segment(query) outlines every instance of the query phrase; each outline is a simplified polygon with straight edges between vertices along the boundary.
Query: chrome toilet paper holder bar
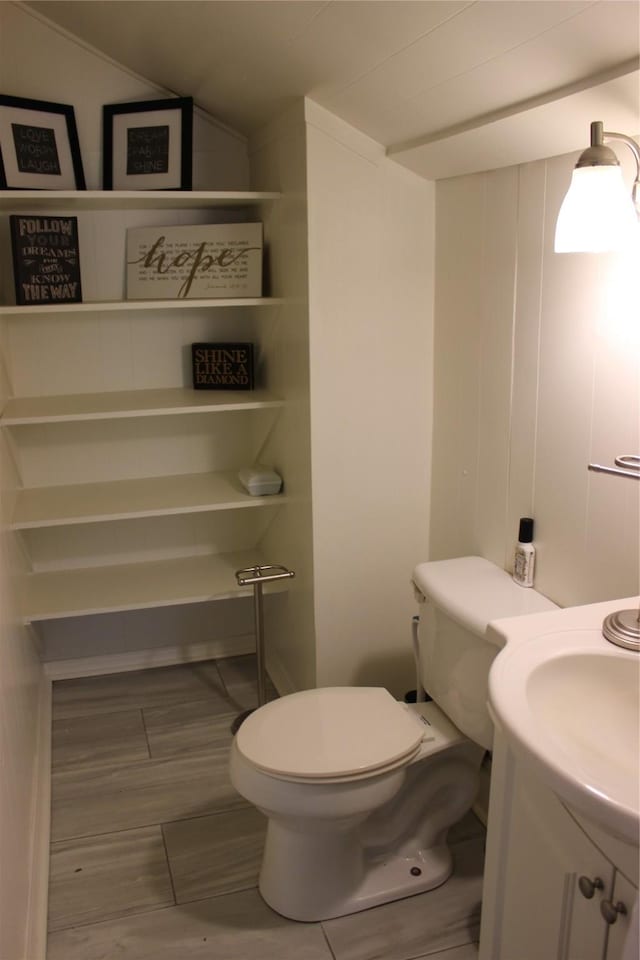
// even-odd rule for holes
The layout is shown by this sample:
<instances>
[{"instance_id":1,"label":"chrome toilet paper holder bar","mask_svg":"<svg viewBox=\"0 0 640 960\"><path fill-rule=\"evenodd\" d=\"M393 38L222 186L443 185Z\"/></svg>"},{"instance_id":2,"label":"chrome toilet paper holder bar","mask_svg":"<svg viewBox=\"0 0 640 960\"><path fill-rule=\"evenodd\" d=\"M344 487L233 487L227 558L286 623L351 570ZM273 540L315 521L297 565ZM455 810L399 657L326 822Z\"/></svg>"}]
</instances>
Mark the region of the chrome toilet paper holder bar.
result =
<instances>
[{"instance_id":1,"label":"chrome toilet paper holder bar","mask_svg":"<svg viewBox=\"0 0 640 960\"><path fill-rule=\"evenodd\" d=\"M264 643L263 584L270 582L293 578L296 574L281 564L266 564L243 568L235 573L236 581L240 587L252 585L253 589L255 633L256 643L256 673L258 708L266 703L266 681ZM233 722L231 728L232 733L236 733L243 721L254 710L250 709L238 715Z\"/></svg>"}]
</instances>

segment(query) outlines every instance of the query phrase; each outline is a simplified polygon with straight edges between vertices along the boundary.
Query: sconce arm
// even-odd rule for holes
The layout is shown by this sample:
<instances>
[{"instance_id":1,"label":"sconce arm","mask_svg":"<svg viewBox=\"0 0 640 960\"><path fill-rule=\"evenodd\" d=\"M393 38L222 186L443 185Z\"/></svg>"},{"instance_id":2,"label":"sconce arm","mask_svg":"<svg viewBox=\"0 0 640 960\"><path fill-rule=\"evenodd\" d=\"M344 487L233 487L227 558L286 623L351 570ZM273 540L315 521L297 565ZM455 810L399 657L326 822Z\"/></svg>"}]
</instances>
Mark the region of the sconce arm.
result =
<instances>
[{"instance_id":1,"label":"sconce arm","mask_svg":"<svg viewBox=\"0 0 640 960\"><path fill-rule=\"evenodd\" d=\"M636 165L636 172L632 190L632 198L637 211L640 213L640 149L635 141L630 137L620 133L614 132L603 131L602 136L604 140L612 140L619 141L626 144L632 152L634 156Z\"/></svg>"}]
</instances>

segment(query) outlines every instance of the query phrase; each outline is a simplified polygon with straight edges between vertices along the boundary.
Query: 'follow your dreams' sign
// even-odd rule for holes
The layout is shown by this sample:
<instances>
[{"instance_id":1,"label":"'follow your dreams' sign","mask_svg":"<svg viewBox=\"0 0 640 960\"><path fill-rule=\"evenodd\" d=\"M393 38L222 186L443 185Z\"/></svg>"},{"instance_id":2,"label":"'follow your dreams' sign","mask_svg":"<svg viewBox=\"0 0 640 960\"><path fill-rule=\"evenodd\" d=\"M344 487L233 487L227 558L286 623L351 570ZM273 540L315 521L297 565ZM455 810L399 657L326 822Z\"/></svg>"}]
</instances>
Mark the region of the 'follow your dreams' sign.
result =
<instances>
[{"instance_id":1,"label":"'follow your dreams' sign","mask_svg":"<svg viewBox=\"0 0 640 960\"><path fill-rule=\"evenodd\" d=\"M256 297L262 296L262 223L230 223L228 224L136 228L127 230L127 299L182 299Z\"/></svg>"},{"instance_id":2,"label":"'follow your dreams' sign","mask_svg":"<svg viewBox=\"0 0 640 960\"><path fill-rule=\"evenodd\" d=\"M82 302L79 256L78 225L77 217L18 216L11 215L10 221L16 301L20 305Z\"/></svg>"}]
</instances>

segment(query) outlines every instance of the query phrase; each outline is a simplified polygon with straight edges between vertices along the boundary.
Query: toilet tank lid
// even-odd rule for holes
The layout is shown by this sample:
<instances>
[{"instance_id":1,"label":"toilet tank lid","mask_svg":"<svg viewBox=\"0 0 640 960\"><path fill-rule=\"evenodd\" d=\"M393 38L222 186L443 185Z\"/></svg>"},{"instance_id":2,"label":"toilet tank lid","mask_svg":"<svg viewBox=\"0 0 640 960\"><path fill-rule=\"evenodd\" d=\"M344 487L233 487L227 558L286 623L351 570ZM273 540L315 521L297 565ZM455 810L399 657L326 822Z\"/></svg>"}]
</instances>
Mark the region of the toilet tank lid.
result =
<instances>
[{"instance_id":1,"label":"toilet tank lid","mask_svg":"<svg viewBox=\"0 0 640 960\"><path fill-rule=\"evenodd\" d=\"M510 575L485 558L474 556L468 556L454 559L422 563L416 566L412 579L419 593L466 629L481 637L485 635L487 624L494 619L530 614L558 609L557 605L534 589L522 587L515 583Z\"/></svg>"}]
</instances>

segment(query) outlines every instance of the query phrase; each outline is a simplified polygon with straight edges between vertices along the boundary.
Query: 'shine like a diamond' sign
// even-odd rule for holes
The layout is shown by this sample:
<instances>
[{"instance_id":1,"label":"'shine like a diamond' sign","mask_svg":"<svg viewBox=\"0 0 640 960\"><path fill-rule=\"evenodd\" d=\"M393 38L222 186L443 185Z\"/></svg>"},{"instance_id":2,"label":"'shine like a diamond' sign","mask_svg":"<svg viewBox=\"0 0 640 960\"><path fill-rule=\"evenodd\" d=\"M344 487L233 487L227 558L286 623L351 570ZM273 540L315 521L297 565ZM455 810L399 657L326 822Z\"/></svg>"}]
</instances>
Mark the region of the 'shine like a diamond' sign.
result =
<instances>
[{"instance_id":1,"label":"'shine like a diamond' sign","mask_svg":"<svg viewBox=\"0 0 640 960\"><path fill-rule=\"evenodd\" d=\"M192 353L193 389L219 390L251 390L254 386L253 359L253 343L223 342L200 342L191 344Z\"/></svg>"}]
</instances>

